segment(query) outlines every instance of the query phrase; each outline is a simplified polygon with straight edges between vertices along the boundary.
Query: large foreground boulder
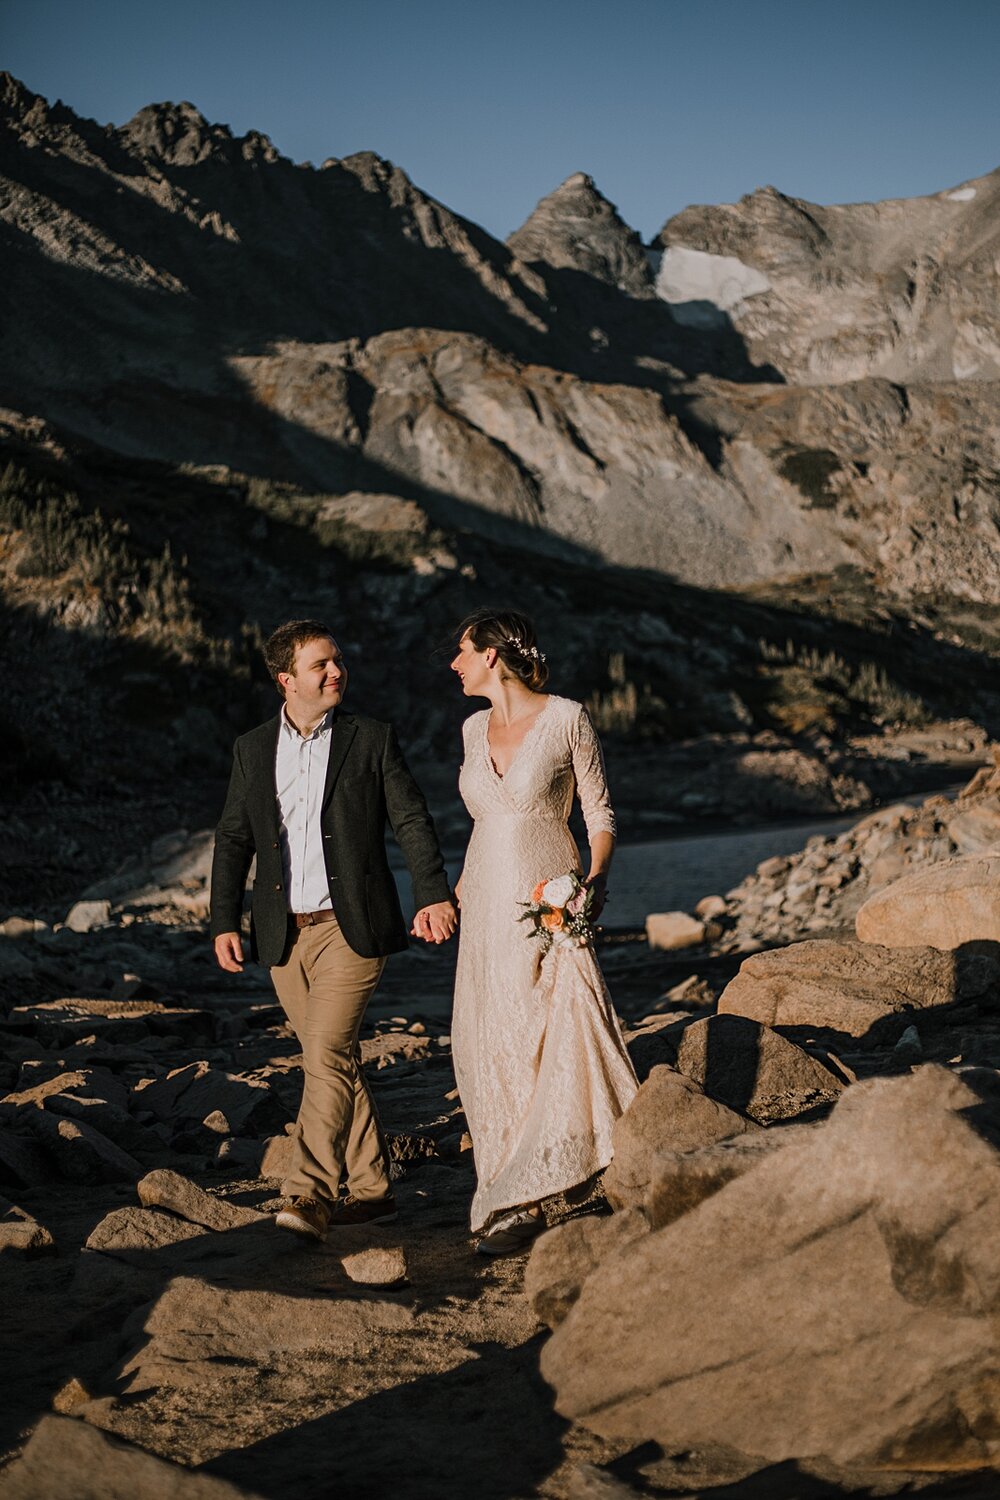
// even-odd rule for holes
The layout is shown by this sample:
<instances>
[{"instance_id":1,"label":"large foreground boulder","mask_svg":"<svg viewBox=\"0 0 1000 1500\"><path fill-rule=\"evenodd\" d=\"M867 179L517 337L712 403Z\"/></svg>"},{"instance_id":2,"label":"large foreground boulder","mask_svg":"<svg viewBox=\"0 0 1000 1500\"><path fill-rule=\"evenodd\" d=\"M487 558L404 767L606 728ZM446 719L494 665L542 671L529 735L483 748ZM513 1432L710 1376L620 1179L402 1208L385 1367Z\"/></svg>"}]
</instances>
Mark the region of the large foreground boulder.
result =
<instances>
[{"instance_id":1,"label":"large foreground boulder","mask_svg":"<svg viewBox=\"0 0 1000 1500\"><path fill-rule=\"evenodd\" d=\"M612 1139L614 1158L604 1174L603 1189L612 1207L641 1206L646 1199L656 1155L661 1150L691 1151L711 1143L759 1129L751 1120L708 1097L698 1083L663 1064L653 1068L626 1111L615 1124Z\"/></svg>"},{"instance_id":2,"label":"large foreground boulder","mask_svg":"<svg viewBox=\"0 0 1000 1500\"><path fill-rule=\"evenodd\" d=\"M542 1369L561 1413L620 1443L656 1442L669 1452L714 1442L770 1462L821 1456L846 1466L932 1469L1000 1464L1000 1354L995 1333L1000 1304L1000 1153L984 1133L1000 1123L996 1076L987 1077L994 1097L985 1099L977 1081L931 1065L905 1077L861 1082L845 1092L828 1122L765 1159L696 1208L598 1265L542 1353Z\"/></svg>"},{"instance_id":3,"label":"large foreground boulder","mask_svg":"<svg viewBox=\"0 0 1000 1500\"><path fill-rule=\"evenodd\" d=\"M856 933L862 942L885 944L899 948L923 945L951 951L967 943L982 941L1000 942L1000 851L992 853L971 854L942 862L908 875L869 897L856 914Z\"/></svg>"},{"instance_id":4,"label":"large foreground boulder","mask_svg":"<svg viewBox=\"0 0 1000 1500\"><path fill-rule=\"evenodd\" d=\"M641 1209L633 1207L606 1217L589 1215L567 1220L545 1233L535 1244L525 1272L524 1291L538 1317L552 1328L562 1321L577 1298L585 1281L598 1264L649 1232L649 1223Z\"/></svg>"},{"instance_id":5,"label":"large foreground boulder","mask_svg":"<svg viewBox=\"0 0 1000 1500\"><path fill-rule=\"evenodd\" d=\"M996 1003L1000 974L1000 960L990 955L944 953L933 947L895 948L813 939L749 956L719 998L718 1015L740 1015L768 1026L819 1035L833 1033L838 1037L863 1037L880 1045L892 1045L913 1020L913 1013L936 1010L963 1000Z\"/></svg>"},{"instance_id":6,"label":"large foreground boulder","mask_svg":"<svg viewBox=\"0 0 1000 1500\"><path fill-rule=\"evenodd\" d=\"M756 1168L764 1159L819 1128L819 1122L807 1122L763 1130L726 1139L690 1152L665 1150L658 1153L651 1167L649 1189L643 1206L647 1221L653 1228L660 1228L687 1213L737 1178Z\"/></svg>"}]
</instances>

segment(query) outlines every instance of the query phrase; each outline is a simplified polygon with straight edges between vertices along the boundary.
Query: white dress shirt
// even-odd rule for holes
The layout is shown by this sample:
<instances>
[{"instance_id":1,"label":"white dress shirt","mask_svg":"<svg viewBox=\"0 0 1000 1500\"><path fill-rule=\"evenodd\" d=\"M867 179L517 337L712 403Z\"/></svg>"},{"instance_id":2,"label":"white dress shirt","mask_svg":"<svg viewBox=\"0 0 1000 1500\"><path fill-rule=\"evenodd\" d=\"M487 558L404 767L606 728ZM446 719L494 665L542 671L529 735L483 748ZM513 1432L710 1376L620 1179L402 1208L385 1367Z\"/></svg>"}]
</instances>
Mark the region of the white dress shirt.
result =
<instances>
[{"instance_id":1,"label":"white dress shirt","mask_svg":"<svg viewBox=\"0 0 1000 1500\"><path fill-rule=\"evenodd\" d=\"M276 752L275 775L280 818L280 841L289 911L297 914L332 908L323 847L321 812L330 748L333 713L332 709L309 736L304 737L291 722L283 704Z\"/></svg>"}]
</instances>

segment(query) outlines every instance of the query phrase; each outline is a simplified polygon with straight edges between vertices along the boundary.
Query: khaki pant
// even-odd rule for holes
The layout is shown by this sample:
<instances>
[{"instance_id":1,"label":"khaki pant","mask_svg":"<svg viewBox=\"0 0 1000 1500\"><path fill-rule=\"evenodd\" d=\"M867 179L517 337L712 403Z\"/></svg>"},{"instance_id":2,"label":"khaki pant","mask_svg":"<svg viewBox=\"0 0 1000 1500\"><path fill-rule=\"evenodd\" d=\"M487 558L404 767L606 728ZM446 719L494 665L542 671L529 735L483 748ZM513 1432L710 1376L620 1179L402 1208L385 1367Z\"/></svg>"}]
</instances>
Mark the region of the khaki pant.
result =
<instances>
[{"instance_id":1,"label":"khaki pant","mask_svg":"<svg viewBox=\"0 0 1000 1500\"><path fill-rule=\"evenodd\" d=\"M348 1190L357 1198L381 1198L390 1192L387 1152L377 1113L361 1071L358 1034L364 1012L384 968L385 958L362 958L347 943L336 920L298 929L290 928L289 946L281 962L270 969L273 986L303 1051L304 1091L294 1133L291 1167L283 1186L284 1196L303 1196L329 1203L337 1198L342 1172L346 1166Z\"/></svg>"}]
</instances>

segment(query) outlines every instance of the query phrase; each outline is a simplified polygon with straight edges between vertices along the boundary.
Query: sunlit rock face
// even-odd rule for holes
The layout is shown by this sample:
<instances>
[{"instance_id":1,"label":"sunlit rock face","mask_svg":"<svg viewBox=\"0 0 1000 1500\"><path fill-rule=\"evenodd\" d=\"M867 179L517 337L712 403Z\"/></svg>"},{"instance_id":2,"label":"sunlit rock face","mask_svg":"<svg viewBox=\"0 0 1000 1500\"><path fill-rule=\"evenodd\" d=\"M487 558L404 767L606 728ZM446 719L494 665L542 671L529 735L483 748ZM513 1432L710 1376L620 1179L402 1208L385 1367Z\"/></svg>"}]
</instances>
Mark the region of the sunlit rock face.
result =
<instances>
[{"instance_id":1,"label":"sunlit rock face","mask_svg":"<svg viewBox=\"0 0 1000 1500\"><path fill-rule=\"evenodd\" d=\"M395 495L420 504L434 523L587 563L639 566L698 586L736 587L859 566L894 596L944 590L975 602L1000 600L1000 447L994 382L1000 370L997 174L925 199L821 208L764 188L735 204L684 209L647 248L588 176L578 172L554 189L505 245L422 192L399 167L367 152L314 167L289 161L259 132L238 137L187 103L150 105L120 128L82 119L4 75L1 81L2 273L19 294L10 302L0 363L0 405L130 457L264 476L322 496Z\"/></svg>"},{"instance_id":2,"label":"sunlit rock face","mask_svg":"<svg viewBox=\"0 0 1000 1500\"><path fill-rule=\"evenodd\" d=\"M703 318L728 314L749 344L754 360L775 365L787 380L814 383L880 376L895 381L995 378L1000 370L1000 317L997 313L1000 175L995 172L960 187L921 198L825 207L786 196L769 186L729 205L689 207L668 221L655 241L663 253L656 290L673 304L693 303Z\"/></svg>"}]
</instances>

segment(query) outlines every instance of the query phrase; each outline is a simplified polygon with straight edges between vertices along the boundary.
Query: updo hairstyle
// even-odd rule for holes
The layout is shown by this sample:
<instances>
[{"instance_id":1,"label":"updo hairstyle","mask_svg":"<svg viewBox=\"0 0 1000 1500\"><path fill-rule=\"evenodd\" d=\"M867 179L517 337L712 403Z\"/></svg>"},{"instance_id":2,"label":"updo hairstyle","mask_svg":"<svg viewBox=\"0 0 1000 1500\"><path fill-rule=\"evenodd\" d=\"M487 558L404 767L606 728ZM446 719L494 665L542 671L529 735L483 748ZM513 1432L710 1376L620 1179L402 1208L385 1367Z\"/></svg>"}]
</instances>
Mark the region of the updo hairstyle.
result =
<instances>
[{"instance_id":1,"label":"updo hairstyle","mask_svg":"<svg viewBox=\"0 0 1000 1500\"><path fill-rule=\"evenodd\" d=\"M472 613L462 621L457 630L457 637L460 642L467 634L475 650L480 653L490 648L495 649L506 674L515 678L532 691L541 691L547 682L549 674L545 657L538 649L534 625L530 618L518 612L483 608Z\"/></svg>"}]
</instances>

